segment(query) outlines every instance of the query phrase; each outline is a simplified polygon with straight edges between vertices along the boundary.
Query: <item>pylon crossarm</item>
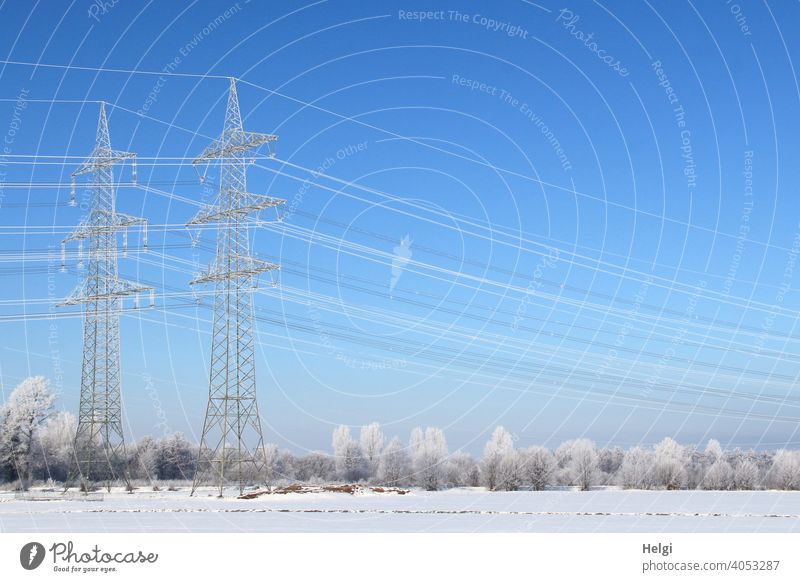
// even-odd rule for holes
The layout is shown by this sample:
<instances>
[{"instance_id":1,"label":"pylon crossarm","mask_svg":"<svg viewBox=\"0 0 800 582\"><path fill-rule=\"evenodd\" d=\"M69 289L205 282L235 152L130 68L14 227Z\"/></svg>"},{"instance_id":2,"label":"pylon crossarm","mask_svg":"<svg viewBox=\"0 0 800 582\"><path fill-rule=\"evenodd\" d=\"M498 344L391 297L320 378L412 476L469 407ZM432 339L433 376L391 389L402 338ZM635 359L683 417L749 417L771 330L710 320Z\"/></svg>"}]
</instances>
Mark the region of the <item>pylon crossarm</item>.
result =
<instances>
[{"instance_id":1,"label":"pylon crossarm","mask_svg":"<svg viewBox=\"0 0 800 582\"><path fill-rule=\"evenodd\" d=\"M70 174L72 178L89 173L93 173L99 169L111 166L126 160L136 160L136 154L131 152L108 150L102 148L98 148L74 171Z\"/></svg>"},{"instance_id":2,"label":"pylon crossarm","mask_svg":"<svg viewBox=\"0 0 800 582\"><path fill-rule=\"evenodd\" d=\"M210 283L224 280L251 277L261 273L273 271L279 269L279 265L272 263L251 258L248 258L239 268L231 270L227 269L220 269L214 266L211 267L191 281L189 285L194 285ZM240 262L242 262L243 257L240 257Z\"/></svg>"},{"instance_id":3,"label":"pylon crossarm","mask_svg":"<svg viewBox=\"0 0 800 582\"><path fill-rule=\"evenodd\" d=\"M92 211L89 217L80 221L76 229L69 235L62 240L63 243L95 237L99 235L112 233L133 226L147 224L147 220L143 218L116 212L110 213L102 219L98 220L98 214L105 214L101 211Z\"/></svg>"},{"instance_id":4,"label":"pylon crossarm","mask_svg":"<svg viewBox=\"0 0 800 582\"><path fill-rule=\"evenodd\" d=\"M153 287L144 286L137 283L121 279L117 279L112 290L107 293L93 293L89 292L86 282L81 283L75 289L67 298L55 305L61 307L89 303L97 301L117 299L136 295L144 293L152 293Z\"/></svg>"},{"instance_id":5,"label":"pylon crossarm","mask_svg":"<svg viewBox=\"0 0 800 582\"><path fill-rule=\"evenodd\" d=\"M85 281L76 287L70 295L66 298L56 304L57 307L62 307L76 305L85 302L79 299L86 295L86 285Z\"/></svg>"},{"instance_id":6,"label":"pylon crossarm","mask_svg":"<svg viewBox=\"0 0 800 582\"><path fill-rule=\"evenodd\" d=\"M111 294L115 297L121 297L141 294L144 293L152 293L153 287L142 285L136 282L123 279L117 279L116 285Z\"/></svg>"},{"instance_id":7,"label":"pylon crossarm","mask_svg":"<svg viewBox=\"0 0 800 582\"><path fill-rule=\"evenodd\" d=\"M92 235L92 230L94 227L90 225L87 219L82 219L79 223L75 230L62 240L62 244L67 243L73 241L80 240L88 238Z\"/></svg>"},{"instance_id":8,"label":"pylon crossarm","mask_svg":"<svg viewBox=\"0 0 800 582\"><path fill-rule=\"evenodd\" d=\"M258 211L269 208L280 206L285 204L287 200L266 195L247 193L246 192L244 197L248 204L243 208L247 208L251 211Z\"/></svg>"},{"instance_id":9,"label":"pylon crossarm","mask_svg":"<svg viewBox=\"0 0 800 582\"><path fill-rule=\"evenodd\" d=\"M223 222L231 216L236 216L243 217L248 215L268 208L275 207L285 204L285 200L264 195L260 195L247 193L244 197L249 203L244 205L231 208L222 208L218 205L209 205L198 212L186 225L187 227L218 222Z\"/></svg>"},{"instance_id":10,"label":"pylon crossarm","mask_svg":"<svg viewBox=\"0 0 800 582\"><path fill-rule=\"evenodd\" d=\"M127 228L131 226L138 225L147 224L147 219L140 217L135 216L117 212L114 212L114 225L118 228Z\"/></svg>"},{"instance_id":11,"label":"pylon crossarm","mask_svg":"<svg viewBox=\"0 0 800 582\"><path fill-rule=\"evenodd\" d=\"M219 159L222 163L226 163L226 158L232 158L228 161L239 161L234 159L237 155L249 150L256 148L263 144L277 140L277 136L272 134L257 133L253 132L238 131L228 135L224 135L211 142L201 153L198 157L193 160L194 165Z\"/></svg>"}]
</instances>

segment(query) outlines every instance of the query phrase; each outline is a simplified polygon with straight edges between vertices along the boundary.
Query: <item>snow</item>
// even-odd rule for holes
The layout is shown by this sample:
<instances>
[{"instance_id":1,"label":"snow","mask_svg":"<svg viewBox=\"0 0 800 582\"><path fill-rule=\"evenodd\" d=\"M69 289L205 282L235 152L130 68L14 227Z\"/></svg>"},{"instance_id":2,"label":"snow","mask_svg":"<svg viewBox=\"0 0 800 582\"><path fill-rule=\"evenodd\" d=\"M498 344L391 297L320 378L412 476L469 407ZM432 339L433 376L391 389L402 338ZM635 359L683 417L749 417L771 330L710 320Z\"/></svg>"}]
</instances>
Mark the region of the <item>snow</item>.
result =
<instances>
[{"instance_id":1,"label":"snow","mask_svg":"<svg viewBox=\"0 0 800 582\"><path fill-rule=\"evenodd\" d=\"M0 532L800 532L800 492L768 491L643 491L625 490L488 492L481 488L462 488L436 492L413 490L407 495L368 493L353 495L342 493L318 493L265 495L249 500L236 499L233 490L220 500L213 489L201 490L196 497L190 497L187 490L154 492L139 490L130 495L119 489L103 495L103 500L31 500L15 498L14 493L0 493Z\"/></svg>"}]
</instances>

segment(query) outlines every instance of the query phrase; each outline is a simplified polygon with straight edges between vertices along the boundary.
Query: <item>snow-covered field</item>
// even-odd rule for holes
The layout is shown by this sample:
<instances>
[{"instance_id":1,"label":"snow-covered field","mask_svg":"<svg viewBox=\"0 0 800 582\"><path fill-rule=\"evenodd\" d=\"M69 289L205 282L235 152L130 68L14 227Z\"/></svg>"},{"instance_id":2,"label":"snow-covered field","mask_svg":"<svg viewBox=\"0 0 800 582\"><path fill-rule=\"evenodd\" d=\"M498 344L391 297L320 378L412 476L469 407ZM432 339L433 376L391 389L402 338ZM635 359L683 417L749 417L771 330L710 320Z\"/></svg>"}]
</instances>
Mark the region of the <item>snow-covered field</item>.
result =
<instances>
[{"instance_id":1,"label":"snow-covered field","mask_svg":"<svg viewBox=\"0 0 800 582\"><path fill-rule=\"evenodd\" d=\"M406 495L371 493L353 495L342 493L318 493L267 495L248 500L235 499L234 492L220 500L211 489L190 498L186 490L157 492L145 491L104 493L102 500L31 500L15 498L14 493L0 493L0 532L385 532L800 532L800 492L636 491L608 490L588 491L490 492L480 489L455 489L441 492L412 491Z\"/></svg>"}]
</instances>

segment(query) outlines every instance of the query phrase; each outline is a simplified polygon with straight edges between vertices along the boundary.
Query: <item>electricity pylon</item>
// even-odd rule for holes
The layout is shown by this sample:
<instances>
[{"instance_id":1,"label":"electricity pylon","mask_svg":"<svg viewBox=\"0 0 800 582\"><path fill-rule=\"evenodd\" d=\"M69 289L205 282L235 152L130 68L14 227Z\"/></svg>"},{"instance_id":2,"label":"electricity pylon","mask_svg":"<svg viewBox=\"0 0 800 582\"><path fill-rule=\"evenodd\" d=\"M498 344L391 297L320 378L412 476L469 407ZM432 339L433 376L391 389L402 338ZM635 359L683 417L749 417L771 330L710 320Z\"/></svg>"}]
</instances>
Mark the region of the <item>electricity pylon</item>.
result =
<instances>
[{"instance_id":1,"label":"electricity pylon","mask_svg":"<svg viewBox=\"0 0 800 582\"><path fill-rule=\"evenodd\" d=\"M226 483L237 483L241 494L247 482L264 480L265 452L256 395L255 356L252 292L257 288L259 274L277 271L278 265L260 260L250 255L249 229L253 216L268 208L276 208L286 201L268 196L249 193L246 188L246 167L250 160L248 152L277 139L275 135L243 131L235 80L231 79L224 126L220 137L211 142L193 162L196 168L217 161L219 165L219 191L215 201L204 208L187 224L187 228L215 225L217 230L215 258L206 271L195 278L190 284L212 284L214 289L212 345L208 400L192 494L204 483L213 480L221 497Z\"/></svg>"},{"instance_id":2,"label":"electricity pylon","mask_svg":"<svg viewBox=\"0 0 800 582\"><path fill-rule=\"evenodd\" d=\"M74 185L76 176L92 173L91 189L93 196L89 212L74 231L62 241L62 271L65 263L65 244L77 241L79 259L82 263L83 247L87 247L85 277L69 297L61 302L62 306L83 305L83 350L79 415L74 444L75 466L71 471L70 481L74 479L76 471L84 488L94 481L104 480L109 491L113 479L121 478L129 486L129 476L125 452L122 419L119 331L119 316L123 298L132 295L138 308L138 294L149 291L151 306L153 301L153 289L118 277L117 235L123 234L123 253L127 252L127 228L135 226L142 227L144 248L147 244L145 219L117 212L113 168L115 164L130 161L132 168L131 181L136 181L136 158L134 153L112 150L104 106L101 102L94 151L71 175L72 183L70 205L75 206Z\"/></svg>"}]
</instances>

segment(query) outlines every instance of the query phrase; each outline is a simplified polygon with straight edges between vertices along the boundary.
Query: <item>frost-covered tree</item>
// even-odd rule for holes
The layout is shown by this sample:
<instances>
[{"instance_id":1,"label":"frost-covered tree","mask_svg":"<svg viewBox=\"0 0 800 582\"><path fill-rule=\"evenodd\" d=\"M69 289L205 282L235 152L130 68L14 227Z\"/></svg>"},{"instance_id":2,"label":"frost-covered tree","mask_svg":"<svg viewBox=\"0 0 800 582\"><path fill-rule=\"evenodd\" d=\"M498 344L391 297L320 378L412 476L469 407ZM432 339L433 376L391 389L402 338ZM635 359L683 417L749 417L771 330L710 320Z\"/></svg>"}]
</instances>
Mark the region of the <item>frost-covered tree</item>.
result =
<instances>
[{"instance_id":1,"label":"frost-covered tree","mask_svg":"<svg viewBox=\"0 0 800 582\"><path fill-rule=\"evenodd\" d=\"M298 458L289 451L283 451L278 452L277 466L280 478L283 481L293 481L297 480L296 472L297 470Z\"/></svg>"},{"instance_id":2,"label":"frost-covered tree","mask_svg":"<svg viewBox=\"0 0 800 582\"><path fill-rule=\"evenodd\" d=\"M532 446L521 451L521 466L522 484L537 492L543 490L548 486L553 484L556 467L556 462L554 457L550 450L541 446Z\"/></svg>"},{"instance_id":3,"label":"frost-covered tree","mask_svg":"<svg viewBox=\"0 0 800 582\"><path fill-rule=\"evenodd\" d=\"M582 490L587 490L596 483L598 475L598 455L596 447L594 443L587 439L579 439L574 442L571 452L571 458L569 466L575 484L579 486Z\"/></svg>"},{"instance_id":4,"label":"frost-covered tree","mask_svg":"<svg viewBox=\"0 0 800 582\"><path fill-rule=\"evenodd\" d=\"M13 449L10 426L10 411L5 404L0 407L0 480L4 481L15 480L17 476L16 468L13 461L13 457L12 453Z\"/></svg>"},{"instance_id":5,"label":"frost-covered tree","mask_svg":"<svg viewBox=\"0 0 800 582\"><path fill-rule=\"evenodd\" d=\"M359 481L364 475L364 463L360 448L357 441L352 438L349 427L342 425L333 431L333 447L334 451L336 468L339 478L347 482L352 482Z\"/></svg>"},{"instance_id":6,"label":"frost-covered tree","mask_svg":"<svg viewBox=\"0 0 800 582\"><path fill-rule=\"evenodd\" d=\"M559 468L559 482L568 485L577 485L584 491L597 483L599 458L595 444L590 439L578 439L564 442L556 449L555 457Z\"/></svg>"},{"instance_id":7,"label":"frost-covered tree","mask_svg":"<svg viewBox=\"0 0 800 582\"><path fill-rule=\"evenodd\" d=\"M687 488L712 489L717 489L713 484L716 484L717 480L724 477L725 467L721 465L717 467L711 477L711 483L708 483L706 477L713 466L719 461L725 458L724 450L717 439L709 439L704 450L701 453L695 446L688 446L684 448L685 454L685 459L686 479L684 484ZM729 459L727 464L730 465Z\"/></svg>"},{"instance_id":8,"label":"frost-covered tree","mask_svg":"<svg viewBox=\"0 0 800 582\"><path fill-rule=\"evenodd\" d=\"M666 437L656 446L655 455L655 462L653 474L654 486L663 487L669 490L679 489L685 485L687 477L687 472L685 467L687 460L686 450L673 439Z\"/></svg>"},{"instance_id":9,"label":"frost-covered tree","mask_svg":"<svg viewBox=\"0 0 800 582\"><path fill-rule=\"evenodd\" d=\"M494 431L486 445L481 463L481 473L484 479L485 485L491 490L497 488L499 483L499 474L501 465L506 458L512 455L514 451L513 440L511 434L499 425Z\"/></svg>"},{"instance_id":10,"label":"frost-covered tree","mask_svg":"<svg viewBox=\"0 0 800 582\"><path fill-rule=\"evenodd\" d=\"M147 436L139 440L128 448L129 453L128 464L131 475L134 479L141 479L149 481L157 479L157 460L158 443L151 437Z\"/></svg>"},{"instance_id":11,"label":"frost-covered tree","mask_svg":"<svg viewBox=\"0 0 800 582\"><path fill-rule=\"evenodd\" d=\"M314 451L302 457L297 458L294 463L294 478L300 481L315 483L324 483L333 479L335 474L335 463L331 456L318 451Z\"/></svg>"},{"instance_id":12,"label":"frost-covered tree","mask_svg":"<svg viewBox=\"0 0 800 582\"><path fill-rule=\"evenodd\" d=\"M598 468L602 476L600 480L603 483L611 483L618 472L624 460L625 455L625 451L619 447L615 447L611 449L605 448L599 451Z\"/></svg>"},{"instance_id":13,"label":"frost-covered tree","mask_svg":"<svg viewBox=\"0 0 800 582\"><path fill-rule=\"evenodd\" d=\"M710 466L717 462L719 460L723 458L723 450L719 442L715 439L710 439L707 444L704 453L706 459L706 463Z\"/></svg>"},{"instance_id":14,"label":"frost-covered tree","mask_svg":"<svg viewBox=\"0 0 800 582\"><path fill-rule=\"evenodd\" d=\"M40 429L38 433L37 443L34 449L34 479L50 479L63 482L67 480L73 453L73 440L75 435L76 421L75 417L67 412L58 412L49 419Z\"/></svg>"},{"instance_id":15,"label":"frost-covered tree","mask_svg":"<svg viewBox=\"0 0 800 582\"><path fill-rule=\"evenodd\" d=\"M733 488L740 490L751 490L756 488L759 482L759 469L755 462L749 459L745 458L738 462L733 472Z\"/></svg>"},{"instance_id":16,"label":"frost-covered tree","mask_svg":"<svg viewBox=\"0 0 800 582\"><path fill-rule=\"evenodd\" d=\"M788 490L800 489L800 452L781 449L776 452L774 457L772 466L769 473L769 479L773 486L779 489Z\"/></svg>"},{"instance_id":17,"label":"frost-covered tree","mask_svg":"<svg viewBox=\"0 0 800 582\"><path fill-rule=\"evenodd\" d=\"M264 458L265 474L265 479L266 485L270 487L280 480L283 475L281 466L280 465L280 453L277 445L270 443L266 443L263 448L262 454Z\"/></svg>"},{"instance_id":18,"label":"frost-covered tree","mask_svg":"<svg viewBox=\"0 0 800 582\"><path fill-rule=\"evenodd\" d=\"M361 428L360 437L360 444L361 450L367 469L369 478L373 478L377 476L380 462L380 457L384 444L385 439L377 422L374 422Z\"/></svg>"},{"instance_id":19,"label":"frost-covered tree","mask_svg":"<svg viewBox=\"0 0 800 582\"><path fill-rule=\"evenodd\" d=\"M409 459L411 463L411 468L412 472L416 470L419 463L418 459L422 456L424 447L424 441L425 437L424 430L420 427L415 427L411 432L409 439L408 452L409 450Z\"/></svg>"},{"instance_id":20,"label":"frost-covered tree","mask_svg":"<svg viewBox=\"0 0 800 582\"><path fill-rule=\"evenodd\" d=\"M648 489L652 486L654 465L654 455L651 451L642 447L634 447L626 452L624 459L617 474L617 478L618 484L625 488L638 489Z\"/></svg>"},{"instance_id":21,"label":"frost-covered tree","mask_svg":"<svg viewBox=\"0 0 800 582\"><path fill-rule=\"evenodd\" d=\"M397 486L402 485L408 482L410 470L410 461L405 447L397 437L394 437L388 444L381 454L378 475L379 482L388 486Z\"/></svg>"},{"instance_id":22,"label":"frost-covered tree","mask_svg":"<svg viewBox=\"0 0 800 582\"><path fill-rule=\"evenodd\" d=\"M31 480L32 456L38 429L54 414L52 408L56 397L49 389L49 383L43 376L28 377L16 387L9 397L0 416L2 423L0 427L0 463L7 480L20 479L22 486L27 487Z\"/></svg>"},{"instance_id":23,"label":"frost-covered tree","mask_svg":"<svg viewBox=\"0 0 800 582\"><path fill-rule=\"evenodd\" d=\"M503 456L498 469L497 480L497 488L509 491L515 491L519 489L522 484L523 472L522 457L518 451L512 450Z\"/></svg>"},{"instance_id":24,"label":"frost-covered tree","mask_svg":"<svg viewBox=\"0 0 800 582\"><path fill-rule=\"evenodd\" d=\"M773 463L774 453L767 451L756 452L751 450L748 454L748 459L755 463L759 470L759 484L762 486L768 486L769 481L768 476Z\"/></svg>"},{"instance_id":25,"label":"frost-covered tree","mask_svg":"<svg viewBox=\"0 0 800 582\"><path fill-rule=\"evenodd\" d=\"M414 479L419 486L431 491L438 490L442 485L444 474L444 464L448 452L445 438L441 429L429 427L423 432L421 428L417 427L412 432L410 442L411 460Z\"/></svg>"},{"instance_id":26,"label":"frost-covered tree","mask_svg":"<svg viewBox=\"0 0 800 582\"><path fill-rule=\"evenodd\" d=\"M709 467L705 452L698 450L694 445L688 445L683 448L684 452L684 465L686 478L683 486L689 489L700 488L706 471Z\"/></svg>"},{"instance_id":27,"label":"frost-covered tree","mask_svg":"<svg viewBox=\"0 0 800 582\"><path fill-rule=\"evenodd\" d=\"M191 479L194 473L197 451L179 432L159 440L157 448L155 462L156 475L158 479L163 480Z\"/></svg>"},{"instance_id":28,"label":"frost-covered tree","mask_svg":"<svg viewBox=\"0 0 800 582\"><path fill-rule=\"evenodd\" d=\"M478 465L470 454L459 451L452 454L447 460L445 470L445 480L447 485L453 487L470 487L479 485L480 477Z\"/></svg>"},{"instance_id":29,"label":"frost-covered tree","mask_svg":"<svg viewBox=\"0 0 800 582\"><path fill-rule=\"evenodd\" d=\"M722 456L718 456L716 461L712 464L706 472L702 484L702 488L710 490L727 490L731 488L733 484L733 470L728 462Z\"/></svg>"},{"instance_id":30,"label":"frost-covered tree","mask_svg":"<svg viewBox=\"0 0 800 582\"><path fill-rule=\"evenodd\" d=\"M569 440L560 444L554 451L554 458L556 462L556 480L559 485L572 485L572 476L570 472L569 464L571 460L571 451L574 441Z\"/></svg>"}]
</instances>

